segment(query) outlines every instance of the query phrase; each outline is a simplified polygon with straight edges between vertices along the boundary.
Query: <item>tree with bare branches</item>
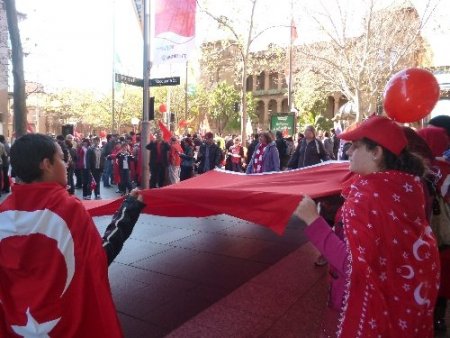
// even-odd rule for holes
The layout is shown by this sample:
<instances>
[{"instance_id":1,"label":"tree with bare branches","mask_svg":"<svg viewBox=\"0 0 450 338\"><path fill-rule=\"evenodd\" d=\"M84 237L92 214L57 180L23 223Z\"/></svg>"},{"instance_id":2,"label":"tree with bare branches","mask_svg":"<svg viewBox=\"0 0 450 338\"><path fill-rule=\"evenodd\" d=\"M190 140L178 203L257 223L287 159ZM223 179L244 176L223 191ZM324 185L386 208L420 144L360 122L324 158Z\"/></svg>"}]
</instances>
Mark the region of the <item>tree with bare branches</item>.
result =
<instances>
[{"instance_id":1,"label":"tree with bare branches","mask_svg":"<svg viewBox=\"0 0 450 338\"><path fill-rule=\"evenodd\" d=\"M214 8L209 0L198 0L198 8L214 21L218 24L218 28L229 35L225 38L218 40L218 45L211 49L210 60L215 60L220 63L224 60L223 53L233 53L232 57L227 59L234 61L228 64L221 64L220 67L230 67L239 79L240 100L241 134L241 140L247 140L246 127L248 117L247 96L246 98L247 86L246 79L252 68L252 48L259 37L271 29L283 26L282 24L273 24L271 23L264 25L264 20L260 20L256 21L258 13L263 12L266 4L261 0L248 0L234 1L226 4L228 12L228 16L223 14L223 6ZM269 11L268 7L265 12ZM217 65L214 61L212 64Z\"/></svg>"},{"instance_id":2,"label":"tree with bare branches","mask_svg":"<svg viewBox=\"0 0 450 338\"><path fill-rule=\"evenodd\" d=\"M319 42L307 43L300 46L297 50L303 60L324 84L328 92L340 91L348 100L353 102L357 110L356 120L358 121L375 110L376 99L380 96L389 78L395 73L403 68L421 66L426 65L426 53L425 43L421 36L421 31L434 12L439 0L429 0L422 16L409 1L403 1L388 2L381 0L363 0L351 3L343 0L320 2L321 7L313 10L305 8L305 12L317 29Z\"/></svg>"}]
</instances>

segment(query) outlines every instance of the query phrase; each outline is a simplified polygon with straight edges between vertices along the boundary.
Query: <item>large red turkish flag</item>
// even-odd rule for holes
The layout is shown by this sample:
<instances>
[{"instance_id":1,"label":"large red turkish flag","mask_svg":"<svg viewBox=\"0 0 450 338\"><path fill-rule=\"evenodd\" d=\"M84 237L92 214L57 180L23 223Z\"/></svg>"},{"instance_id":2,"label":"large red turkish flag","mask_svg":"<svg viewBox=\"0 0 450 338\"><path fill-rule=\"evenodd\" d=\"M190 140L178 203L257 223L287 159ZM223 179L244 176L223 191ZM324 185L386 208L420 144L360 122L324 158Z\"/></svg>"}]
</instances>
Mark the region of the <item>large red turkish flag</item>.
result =
<instances>
[{"instance_id":1,"label":"large red turkish flag","mask_svg":"<svg viewBox=\"0 0 450 338\"><path fill-rule=\"evenodd\" d=\"M143 212L156 215L179 217L200 217L225 213L233 216L268 227L279 234L283 232L290 217L301 199L303 193L315 198L339 194L345 182L349 179L350 175L347 162L326 162L320 165L291 171L249 175L219 170L210 171L204 174L177 184L158 189L143 190L143 194L147 205ZM119 199L112 202L103 201L99 202L93 201L85 204L93 216L111 214L117 209L121 202Z\"/></svg>"},{"instance_id":2,"label":"large red turkish flag","mask_svg":"<svg viewBox=\"0 0 450 338\"><path fill-rule=\"evenodd\" d=\"M106 255L102 246L102 241L90 216L77 198L69 196L65 188L56 183L36 183L13 186L13 193L0 206L0 337L122 337L120 326L112 299L108 281Z\"/></svg>"}]
</instances>

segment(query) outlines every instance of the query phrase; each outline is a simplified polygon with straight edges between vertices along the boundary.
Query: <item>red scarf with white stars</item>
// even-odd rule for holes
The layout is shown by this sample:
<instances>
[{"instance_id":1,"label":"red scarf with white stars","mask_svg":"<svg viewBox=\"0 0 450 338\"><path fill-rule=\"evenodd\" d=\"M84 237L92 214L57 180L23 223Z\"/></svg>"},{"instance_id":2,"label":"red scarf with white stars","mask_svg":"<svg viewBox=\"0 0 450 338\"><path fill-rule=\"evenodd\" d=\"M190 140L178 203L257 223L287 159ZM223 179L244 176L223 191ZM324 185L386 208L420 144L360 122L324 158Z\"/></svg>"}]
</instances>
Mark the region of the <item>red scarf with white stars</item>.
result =
<instances>
[{"instance_id":1,"label":"red scarf with white stars","mask_svg":"<svg viewBox=\"0 0 450 338\"><path fill-rule=\"evenodd\" d=\"M262 173L263 161L263 155L267 144L265 144L259 143L259 145L255 153L253 165L253 173Z\"/></svg>"},{"instance_id":2,"label":"red scarf with white stars","mask_svg":"<svg viewBox=\"0 0 450 338\"><path fill-rule=\"evenodd\" d=\"M342 208L343 221L350 261L349 276L338 333L339 337L433 337L433 312L439 286L439 256L436 242L426 218L422 186L420 180L406 173L395 171L386 171L355 178L357 180L342 192L346 200Z\"/></svg>"}]
</instances>

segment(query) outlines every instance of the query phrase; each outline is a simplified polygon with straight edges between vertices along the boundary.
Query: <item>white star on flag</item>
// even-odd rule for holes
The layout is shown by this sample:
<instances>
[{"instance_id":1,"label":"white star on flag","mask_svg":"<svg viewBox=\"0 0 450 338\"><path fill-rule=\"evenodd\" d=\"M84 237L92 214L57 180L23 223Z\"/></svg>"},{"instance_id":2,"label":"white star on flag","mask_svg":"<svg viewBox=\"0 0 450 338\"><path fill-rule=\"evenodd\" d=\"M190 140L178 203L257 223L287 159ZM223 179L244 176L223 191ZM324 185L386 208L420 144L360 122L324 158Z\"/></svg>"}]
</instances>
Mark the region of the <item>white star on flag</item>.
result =
<instances>
[{"instance_id":1,"label":"white star on flag","mask_svg":"<svg viewBox=\"0 0 450 338\"><path fill-rule=\"evenodd\" d=\"M406 182L403 186L403 187L405 190L405 192L413 192L412 185L411 185Z\"/></svg>"},{"instance_id":2,"label":"white star on flag","mask_svg":"<svg viewBox=\"0 0 450 338\"><path fill-rule=\"evenodd\" d=\"M392 196L395 202L400 202L400 196L396 194L393 194Z\"/></svg>"},{"instance_id":3,"label":"white star on flag","mask_svg":"<svg viewBox=\"0 0 450 338\"><path fill-rule=\"evenodd\" d=\"M45 338L49 337L48 333L56 326L60 319L60 318L50 321L42 323L38 323L33 317L30 312L30 309L28 308L26 313L27 315L27 322L26 326L11 325L11 327L14 332L20 336L34 338L34 337Z\"/></svg>"},{"instance_id":4,"label":"white star on flag","mask_svg":"<svg viewBox=\"0 0 450 338\"><path fill-rule=\"evenodd\" d=\"M397 220L398 219L395 214L393 210L391 210L391 212L387 215L390 215L392 218L392 220Z\"/></svg>"},{"instance_id":5,"label":"white star on flag","mask_svg":"<svg viewBox=\"0 0 450 338\"><path fill-rule=\"evenodd\" d=\"M399 325L402 330L405 330L408 326L407 327L407 322L403 320L399 319Z\"/></svg>"}]
</instances>

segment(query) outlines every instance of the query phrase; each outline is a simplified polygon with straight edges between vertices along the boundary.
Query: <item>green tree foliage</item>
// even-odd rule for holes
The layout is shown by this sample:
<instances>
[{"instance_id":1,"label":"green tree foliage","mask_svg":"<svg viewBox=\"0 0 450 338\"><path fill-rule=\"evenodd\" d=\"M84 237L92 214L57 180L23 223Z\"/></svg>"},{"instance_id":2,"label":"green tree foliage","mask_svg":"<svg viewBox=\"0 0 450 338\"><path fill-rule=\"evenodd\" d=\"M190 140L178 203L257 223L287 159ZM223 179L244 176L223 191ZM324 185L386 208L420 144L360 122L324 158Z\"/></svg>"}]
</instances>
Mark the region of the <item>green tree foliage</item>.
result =
<instances>
[{"instance_id":1,"label":"green tree foliage","mask_svg":"<svg viewBox=\"0 0 450 338\"><path fill-rule=\"evenodd\" d=\"M112 117L111 114L111 104L112 100L111 95L98 95L91 91L81 90L65 89L60 91L45 95L41 108L46 114L50 125L60 125L69 123L73 123L79 126L79 130L85 134L89 133L93 130L110 130ZM141 118L142 114L142 90L128 86L117 91L115 98L115 130L122 132L128 129L132 128L131 119L133 117Z\"/></svg>"},{"instance_id":2,"label":"green tree foliage","mask_svg":"<svg viewBox=\"0 0 450 338\"><path fill-rule=\"evenodd\" d=\"M225 82L220 82L214 89L211 96L210 116L213 118L216 123L217 129L220 134L221 134L230 122L237 122L239 118L238 112L235 108L235 105L240 101L239 94L232 85L229 85Z\"/></svg>"}]
</instances>

